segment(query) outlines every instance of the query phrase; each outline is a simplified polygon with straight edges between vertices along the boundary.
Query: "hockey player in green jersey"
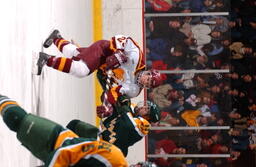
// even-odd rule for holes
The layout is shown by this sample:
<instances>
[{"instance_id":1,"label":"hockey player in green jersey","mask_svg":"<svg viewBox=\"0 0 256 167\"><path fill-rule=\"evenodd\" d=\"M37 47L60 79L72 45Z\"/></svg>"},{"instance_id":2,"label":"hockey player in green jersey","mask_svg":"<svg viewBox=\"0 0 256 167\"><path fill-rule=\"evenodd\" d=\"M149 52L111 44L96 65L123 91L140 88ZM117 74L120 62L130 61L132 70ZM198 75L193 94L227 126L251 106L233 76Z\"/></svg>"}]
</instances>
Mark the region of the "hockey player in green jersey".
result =
<instances>
[{"instance_id":1,"label":"hockey player in green jersey","mask_svg":"<svg viewBox=\"0 0 256 167\"><path fill-rule=\"evenodd\" d=\"M156 105L151 102L147 101L146 104L140 103L137 104L133 110L130 103L130 99L128 99L124 96L119 96L117 103L113 105L113 112L109 117L103 118L101 125L102 131L101 129L100 135L102 139L107 141L115 145L120 148L126 157L128 153L128 148L140 140L148 134L151 122L155 122L159 121L160 117L159 109ZM83 122L78 120L73 120L67 127L73 131L82 138L86 130L82 131L83 127L82 126ZM97 113L100 118L102 115L107 110L105 106L97 106Z\"/></svg>"},{"instance_id":2,"label":"hockey player in green jersey","mask_svg":"<svg viewBox=\"0 0 256 167\"><path fill-rule=\"evenodd\" d=\"M16 133L19 141L36 157L44 162L44 167L71 167L69 166L78 167L128 167L127 162L122 152L117 147L110 143L99 138L95 139L95 131L89 135L88 128L92 129L88 123L84 138L75 133L50 120L28 113L17 104L17 102L5 96L0 95L0 114L8 128Z\"/></svg>"},{"instance_id":3,"label":"hockey player in green jersey","mask_svg":"<svg viewBox=\"0 0 256 167\"><path fill-rule=\"evenodd\" d=\"M130 99L123 95L117 97L117 99L114 104L107 103L107 105L97 106L97 115L103 119L101 125L102 130L100 134L103 140L105 140L115 145L121 149L125 156L127 156L128 148L140 140L148 134L151 122L156 122L160 120L160 111L156 104L149 101L143 102L138 103L133 109ZM82 137L84 134L81 126L76 126L82 124L82 121L74 120L76 121L71 122L67 127L72 130L80 136ZM104 89L106 84L106 80L102 71L98 71L97 75L100 82ZM77 127L80 127L78 132ZM102 97L104 98L104 94Z\"/></svg>"}]
</instances>

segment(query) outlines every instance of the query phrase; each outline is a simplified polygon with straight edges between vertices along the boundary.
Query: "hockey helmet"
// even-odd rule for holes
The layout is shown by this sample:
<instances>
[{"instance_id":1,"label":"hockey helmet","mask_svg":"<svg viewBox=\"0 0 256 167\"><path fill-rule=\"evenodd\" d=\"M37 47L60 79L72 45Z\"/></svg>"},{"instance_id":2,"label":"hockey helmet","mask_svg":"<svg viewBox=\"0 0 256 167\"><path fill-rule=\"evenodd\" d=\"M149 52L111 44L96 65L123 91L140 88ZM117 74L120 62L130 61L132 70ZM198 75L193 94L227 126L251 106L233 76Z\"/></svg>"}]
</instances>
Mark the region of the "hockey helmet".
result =
<instances>
[{"instance_id":1,"label":"hockey helmet","mask_svg":"<svg viewBox=\"0 0 256 167\"><path fill-rule=\"evenodd\" d=\"M140 73L137 79L138 79L138 83L144 87L150 88L154 88L162 84L163 82L163 78L159 71L158 71L154 69L149 69L151 70L144 71Z\"/></svg>"},{"instance_id":2,"label":"hockey helmet","mask_svg":"<svg viewBox=\"0 0 256 167\"><path fill-rule=\"evenodd\" d=\"M162 84L163 82L163 78L159 71L154 69L152 69L150 70L151 74L151 81L152 83L151 84L152 88L156 87Z\"/></svg>"},{"instance_id":3,"label":"hockey helmet","mask_svg":"<svg viewBox=\"0 0 256 167\"><path fill-rule=\"evenodd\" d=\"M144 102L139 102L136 106L134 110L135 110L135 116L136 114L139 115L138 113L140 108L145 107L147 107L149 111L147 115L141 116L146 119L150 122L158 122L160 119L160 110L158 106L152 102L150 101L146 101L146 103Z\"/></svg>"}]
</instances>

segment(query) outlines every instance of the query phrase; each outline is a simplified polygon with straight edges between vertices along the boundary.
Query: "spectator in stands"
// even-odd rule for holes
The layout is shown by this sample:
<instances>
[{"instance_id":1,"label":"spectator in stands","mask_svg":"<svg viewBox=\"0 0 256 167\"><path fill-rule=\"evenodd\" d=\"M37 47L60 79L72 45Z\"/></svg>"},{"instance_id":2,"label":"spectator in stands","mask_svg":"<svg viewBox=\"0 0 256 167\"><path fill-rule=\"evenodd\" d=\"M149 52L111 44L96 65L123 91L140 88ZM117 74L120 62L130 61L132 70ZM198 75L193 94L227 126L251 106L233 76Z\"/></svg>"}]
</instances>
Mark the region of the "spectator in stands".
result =
<instances>
[{"instance_id":1,"label":"spectator in stands","mask_svg":"<svg viewBox=\"0 0 256 167\"><path fill-rule=\"evenodd\" d=\"M206 12L214 9L214 5L213 0L191 0L190 3L190 5L192 12Z\"/></svg>"},{"instance_id":2,"label":"spectator in stands","mask_svg":"<svg viewBox=\"0 0 256 167\"><path fill-rule=\"evenodd\" d=\"M184 154L186 153L186 149L182 148L183 147L178 147L171 139L165 138L167 139L163 139L156 142L156 147L155 154L162 154L160 155L169 154ZM155 163L160 166L170 166L175 159L176 158L167 158L163 157L165 158L159 158L155 159Z\"/></svg>"}]
</instances>

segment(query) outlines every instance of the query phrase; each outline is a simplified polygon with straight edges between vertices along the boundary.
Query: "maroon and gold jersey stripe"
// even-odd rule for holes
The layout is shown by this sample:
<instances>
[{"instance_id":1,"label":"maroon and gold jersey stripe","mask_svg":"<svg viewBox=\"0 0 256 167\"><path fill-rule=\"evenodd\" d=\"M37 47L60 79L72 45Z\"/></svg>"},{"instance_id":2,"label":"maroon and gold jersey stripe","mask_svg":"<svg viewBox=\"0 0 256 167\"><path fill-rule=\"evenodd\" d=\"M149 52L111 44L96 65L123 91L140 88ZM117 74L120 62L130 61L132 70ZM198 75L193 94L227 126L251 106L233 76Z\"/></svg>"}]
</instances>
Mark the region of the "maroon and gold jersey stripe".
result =
<instances>
[{"instance_id":1,"label":"maroon and gold jersey stripe","mask_svg":"<svg viewBox=\"0 0 256 167\"><path fill-rule=\"evenodd\" d=\"M58 49L62 52L64 46L70 43L70 42L66 40L61 38L62 39L56 39L56 41L54 43Z\"/></svg>"},{"instance_id":2,"label":"maroon and gold jersey stripe","mask_svg":"<svg viewBox=\"0 0 256 167\"><path fill-rule=\"evenodd\" d=\"M119 96L121 95L120 90L122 86L120 85L118 86L112 87L107 93L108 100L111 104L115 104Z\"/></svg>"},{"instance_id":3,"label":"maroon and gold jersey stripe","mask_svg":"<svg viewBox=\"0 0 256 167\"><path fill-rule=\"evenodd\" d=\"M117 50L115 41L115 37L112 37L110 41L110 49L114 52Z\"/></svg>"},{"instance_id":4,"label":"maroon and gold jersey stripe","mask_svg":"<svg viewBox=\"0 0 256 167\"><path fill-rule=\"evenodd\" d=\"M72 59L68 59L67 57L63 70L63 72L69 73L70 71L71 66L72 62Z\"/></svg>"},{"instance_id":5,"label":"maroon and gold jersey stripe","mask_svg":"<svg viewBox=\"0 0 256 167\"><path fill-rule=\"evenodd\" d=\"M58 68L59 71L63 71L65 64L67 59L63 57L60 59L60 62Z\"/></svg>"}]
</instances>

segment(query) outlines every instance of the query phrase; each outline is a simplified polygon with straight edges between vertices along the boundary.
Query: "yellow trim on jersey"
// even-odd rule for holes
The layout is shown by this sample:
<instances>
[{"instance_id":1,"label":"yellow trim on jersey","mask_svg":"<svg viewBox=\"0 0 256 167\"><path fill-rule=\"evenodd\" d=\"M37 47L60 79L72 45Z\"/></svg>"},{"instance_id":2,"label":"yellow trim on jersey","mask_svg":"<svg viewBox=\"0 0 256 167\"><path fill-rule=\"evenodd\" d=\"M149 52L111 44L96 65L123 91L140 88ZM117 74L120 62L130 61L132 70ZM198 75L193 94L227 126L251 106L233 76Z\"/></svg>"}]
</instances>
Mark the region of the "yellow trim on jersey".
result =
<instances>
[{"instance_id":1,"label":"yellow trim on jersey","mask_svg":"<svg viewBox=\"0 0 256 167\"><path fill-rule=\"evenodd\" d=\"M67 58L63 57L61 57L59 67L58 65L58 70L60 71L64 71L62 70L64 69Z\"/></svg>"},{"instance_id":2,"label":"yellow trim on jersey","mask_svg":"<svg viewBox=\"0 0 256 167\"><path fill-rule=\"evenodd\" d=\"M146 119L142 118L136 118L135 121L138 127L143 134L146 135L149 133L150 125L148 121Z\"/></svg>"},{"instance_id":3,"label":"yellow trim on jersey","mask_svg":"<svg viewBox=\"0 0 256 167\"><path fill-rule=\"evenodd\" d=\"M143 137L147 135L149 131L150 125L150 124L146 119L142 118L134 118L130 112L127 113L127 114L129 118L133 124L135 128L135 129L138 133L139 135Z\"/></svg>"},{"instance_id":4,"label":"yellow trim on jersey","mask_svg":"<svg viewBox=\"0 0 256 167\"><path fill-rule=\"evenodd\" d=\"M122 153L117 147L105 141L101 140L98 140L94 141L85 141L77 144L71 145L64 147L62 147L56 151L50 163L49 167L73 166L74 165L82 159L87 159L92 157L103 163L107 166L120 167L128 167L128 166L127 162ZM69 136L65 137L69 139Z\"/></svg>"},{"instance_id":5,"label":"yellow trim on jersey","mask_svg":"<svg viewBox=\"0 0 256 167\"><path fill-rule=\"evenodd\" d=\"M114 48L115 38L114 36L110 41L110 49L114 52L118 51L117 50L117 48L115 46Z\"/></svg>"},{"instance_id":6,"label":"yellow trim on jersey","mask_svg":"<svg viewBox=\"0 0 256 167\"><path fill-rule=\"evenodd\" d=\"M115 100L116 102L118 98L118 94L116 90L119 86L116 86L110 89L110 91L112 96L113 96Z\"/></svg>"},{"instance_id":7,"label":"yellow trim on jersey","mask_svg":"<svg viewBox=\"0 0 256 167\"><path fill-rule=\"evenodd\" d=\"M2 103L0 106L0 111L1 113L3 109L8 105L9 105L13 104L18 105L17 102L13 101L9 101Z\"/></svg>"},{"instance_id":8,"label":"yellow trim on jersey","mask_svg":"<svg viewBox=\"0 0 256 167\"><path fill-rule=\"evenodd\" d=\"M66 131L62 131L59 135L55 143L54 149L56 149L61 146L67 137L71 138L80 137L73 132L69 130L64 130Z\"/></svg>"},{"instance_id":9,"label":"yellow trim on jersey","mask_svg":"<svg viewBox=\"0 0 256 167\"><path fill-rule=\"evenodd\" d=\"M124 78L124 70L121 68L115 68L117 69L113 69L112 72L113 72L116 79L123 80Z\"/></svg>"},{"instance_id":10,"label":"yellow trim on jersey","mask_svg":"<svg viewBox=\"0 0 256 167\"><path fill-rule=\"evenodd\" d=\"M75 164L88 154L95 154L96 152L95 148L97 147L97 141L91 142L92 141L87 141L75 145L71 145L64 147L61 148L57 150L49 166L50 167L57 167L74 165Z\"/></svg>"},{"instance_id":11,"label":"yellow trim on jersey","mask_svg":"<svg viewBox=\"0 0 256 167\"><path fill-rule=\"evenodd\" d=\"M116 119L118 118L113 119L110 123L109 128L107 128L108 130L111 134L109 136L110 140L109 141L110 143L114 143L116 140L116 136L115 138L116 133L113 131L116 123Z\"/></svg>"}]
</instances>

